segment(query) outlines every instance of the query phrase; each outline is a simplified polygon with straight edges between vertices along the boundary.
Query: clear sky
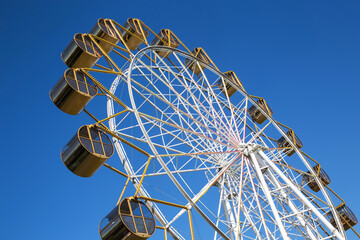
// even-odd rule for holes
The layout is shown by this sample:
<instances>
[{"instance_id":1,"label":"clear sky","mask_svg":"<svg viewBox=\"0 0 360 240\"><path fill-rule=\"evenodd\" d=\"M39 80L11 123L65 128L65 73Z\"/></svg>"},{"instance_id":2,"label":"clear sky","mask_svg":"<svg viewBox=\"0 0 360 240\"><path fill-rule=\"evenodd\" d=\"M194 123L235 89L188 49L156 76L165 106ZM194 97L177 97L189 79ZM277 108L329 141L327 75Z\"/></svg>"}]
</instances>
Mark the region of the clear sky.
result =
<instances>
[{"instance_id":1,"label":"clear sky","mask_svg":"<svg viewBox=\"0 0 360 240\"><path fill-rule=\"evenodd\" d=\"M321 162L332 180L331 187L336 190L360 220L360 160L358 156L360 129L359 93L360 81L360 1L277 1L244 0L232 1L156 1L135 0L129 1L0 1L1 60L2 69L0 94L1 114L1 144L3 153L0 180L1 187L0 208L1 239L71 240L76 239L99 239L98 224L117 198L124 183L123 179L113 182L112 173L102 167L93 177L86 179L71 174L63 165L60 158L60 150L79 127L91 121L83 114L73 117L58 110L49 99L49 91L67 68L59 56L76 32L88 32L99 18L110 18L122 24L129 17L139 18L154 30L168 28L175 32L189 48L200 46L204 48L222 71L234 70L250 94L264 97L274 111L275 119L292 127L304 144L304 150ZM355 239L354 235L349 232L349 239Z\"/></svg>"}]
</instances>

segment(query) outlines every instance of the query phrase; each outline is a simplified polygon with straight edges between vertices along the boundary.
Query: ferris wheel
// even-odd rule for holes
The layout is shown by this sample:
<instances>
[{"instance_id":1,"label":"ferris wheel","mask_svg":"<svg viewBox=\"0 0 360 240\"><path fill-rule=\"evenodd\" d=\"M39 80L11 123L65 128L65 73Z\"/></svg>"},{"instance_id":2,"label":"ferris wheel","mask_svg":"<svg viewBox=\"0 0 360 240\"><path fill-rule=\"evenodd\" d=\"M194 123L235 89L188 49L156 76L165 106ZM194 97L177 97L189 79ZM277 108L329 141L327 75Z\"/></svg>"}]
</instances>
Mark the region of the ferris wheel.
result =
<instances>
[{"instance_id":1,"label":"ferris wheel","mask_svg":"<svg viewBox=\"0 0 360 240\"><path fill-rule=\"evenodd\" d=\"M66 167L75 174L82 177L90 177L103 165L121 176L124 186L117 201L101 221L99 231L102 240L163 238L188 239L239 239L347 239L346 231L353 228L358 221L348 206L329 186L331 181L320 163L302 150L303 143L291 128L275 120L273 111L263 98L250 95L233 71L221 72L202 48L198 47L191 51L170 29L163 29L156 33L140 20L129 18L123 26L111 19L99 19L94 28L87 34L76 34L62 54L62 59L69 68L50 92L50 97L56 106L66 113L74 115L83 111L94 120L94 124L82 126L61 151L61 157ZM100 109L97 104L90 111L93 101L106 98L106 105ZM129 196L123 196L129 191L133 193ZM102 114L105 107L107 114ZM129 190L131 184L135 187Z\"/></svg>"}]
</instances>

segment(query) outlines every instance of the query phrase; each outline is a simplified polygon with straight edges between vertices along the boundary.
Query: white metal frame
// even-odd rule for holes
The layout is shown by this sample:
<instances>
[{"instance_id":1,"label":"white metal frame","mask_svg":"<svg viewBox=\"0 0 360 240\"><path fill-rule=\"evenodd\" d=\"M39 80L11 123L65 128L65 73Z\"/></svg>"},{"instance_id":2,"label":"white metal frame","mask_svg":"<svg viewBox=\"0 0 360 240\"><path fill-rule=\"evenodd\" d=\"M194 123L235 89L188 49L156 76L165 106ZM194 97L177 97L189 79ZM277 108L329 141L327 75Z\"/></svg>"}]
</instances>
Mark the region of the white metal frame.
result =
<instances>
[{"instance_id":1,"label":"white metal frame","mask_svg":"<svg viewBox=\"0 0 360 240\"><path fill-rule=\"evenodd\" d=\"M119 119L113 118L109 123L111 130L124 137L146 144L160 167L155 172L145 174L146 178L153 178L166 175L182 197L186 199L188 209L194 209L214 231L214 239L220 237L224 239L289 239L293 236L313 239L327 239L333 237L337 239L347 239L338 218L334 213L340 231L334 228L314 204L312 199L308 199L301 191L301 187L296 183L300 175L292 170L278 167L274 162L287 159L284 154L269 150L266 155L263 151L273 147L266 134L269 125L296 148L298 164L316 176L311 166L277 123L260 108L250 96L223 76L217 70L188 54L168 47L149 47L137 52L124 75L116 78L110 91L115 94L119 81L126 81L131 105L130 113L136 118L136 125L119 128ZM166 227L174 239L185 239L175 227L177 220L187 211L181 210L173 217L169 218L156 203L147 203L153 210L156 217L162 225ZM135 167L127 156L120 141L115 141L116 148L126 172L132 179L134 186L138 186L142 167ZM270 121L258 131L254 130L256 126L247 115L248 104L254 104ZM228 95L216 89L214 76L221 81L226 81L238 90L238 95L244 97L237 103L232 103ZM217 204L212 210L208 208L201 198L215 185L219 191ZM197 77L184 64L184 58L190 58L199 65L206 65L206 69ZM320 197L330 211L335 211L332 201L319 179L315 178L321 189ZM185 177L189 173L198 175L205 183L198 191L192 190L193 184ZM156 54L155 50L161 49L172 51L173 66ZM177 168L177 156L166 156L158 151L174 154L188 154L189 160ZM141 130L143 137L132 136L124 132L125 128L137 128ZM109 98L107 110L109 116L115 114L114 102ZM157 63L149 61L144 54L156 55ZM142 184L139 194L151 197ZM321 232L319 225L327 229L332 235L328 236ZM153 115L143 111L143 106L147 106L153 110ZM199 166L188 168L194 161L199 161ZM190 149L192 152L183 152L179 146ZM236 196L232 195L235 190Z\"/></svg>"}]
</instances>

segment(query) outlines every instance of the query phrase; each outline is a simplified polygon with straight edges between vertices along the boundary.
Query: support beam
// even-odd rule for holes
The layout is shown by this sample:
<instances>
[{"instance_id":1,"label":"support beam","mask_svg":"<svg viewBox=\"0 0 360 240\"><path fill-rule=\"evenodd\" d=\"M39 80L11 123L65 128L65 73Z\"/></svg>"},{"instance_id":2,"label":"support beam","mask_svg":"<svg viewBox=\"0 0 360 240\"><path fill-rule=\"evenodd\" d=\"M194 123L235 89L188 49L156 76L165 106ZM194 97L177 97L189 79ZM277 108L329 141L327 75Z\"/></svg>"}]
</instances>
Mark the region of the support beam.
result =
<instances>
[{"instance_id":1,"label":"support beam","mask_svg":"<svg viewBox=\"0 0 360 240\"><path fill-rule=\"evenodd\" d=\"M303 215L301 215L298 209L293 202L289 196L288 198L288 196L278 180L274 175L271 170L269 170L267 171L269 179L276 188L280 190L279 191L282 197L286 199L287 199L287 204L290 208L299 221L301 225L305 230L308 235L309 238L313 240L317 240L310 228L306 223L304 219ZM262 162L262 165L265 165L265 163L263 163L263 159L257 154L255 154L256 157L259 162Z\"/></svg>"},{"instance_id":2,"label":"support beam","mask_svg":"<svg viewBox=\"0 0 360 240\"><path fill-rule=\"evenodd\" d=\"M259 149L258 152L260 155L262 157L275 173L279 175L283 180L302 201L306 207L307 207L318 217L320 221L322 221L327 228L340 240L346 240L346 237L341 234L321 213L318 210L302 193L284 174L281 170L277 168L275 164L271 161L261 149Z\"/></svg>"},{"instance_id":3,"label":"support beam","mask_svg":"<svg viewBox=\"0 0 360 240\"><path fill-rule=\"evenodd\" d=\"M250 153L250 158L252 161L252 165L253 165L256 172L257 177L260 182L260 185L267 199L272 211L274 217L283 239L286 240L291 240L287 233L279 215L278 210L276 207L274 202L270 193L270 191L262 173L254 153Z\"/></svg>"}]
</instances>

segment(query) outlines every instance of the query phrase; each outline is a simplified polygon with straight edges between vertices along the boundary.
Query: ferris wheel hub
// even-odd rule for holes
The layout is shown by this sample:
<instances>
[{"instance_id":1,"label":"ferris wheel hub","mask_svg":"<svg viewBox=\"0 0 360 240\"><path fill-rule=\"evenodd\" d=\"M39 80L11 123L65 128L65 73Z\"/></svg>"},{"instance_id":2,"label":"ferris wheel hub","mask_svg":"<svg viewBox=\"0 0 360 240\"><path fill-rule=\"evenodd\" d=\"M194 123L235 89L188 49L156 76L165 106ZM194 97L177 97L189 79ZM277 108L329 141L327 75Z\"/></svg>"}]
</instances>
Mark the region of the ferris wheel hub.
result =
<instances>
[{"instance_id":1,"label":"ferris wheel hub","mask_svg":"<svg viewBox=\"0 0 360 240\"><path fill-rule=\"evenodd\" d=\"M252 143L248 143L244 145L237 149L241 150L244 155L248 157L251 155L249 154L256 152L261 149L261 150L265 150L266 149L265 147L258 144Z\"/></svg>"}]
</instances>

